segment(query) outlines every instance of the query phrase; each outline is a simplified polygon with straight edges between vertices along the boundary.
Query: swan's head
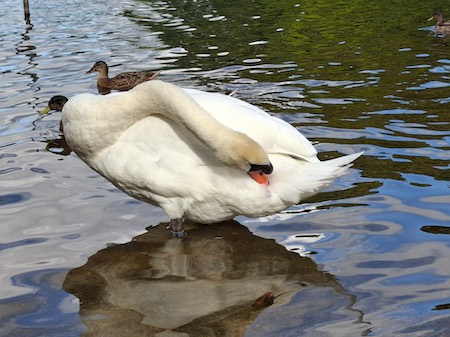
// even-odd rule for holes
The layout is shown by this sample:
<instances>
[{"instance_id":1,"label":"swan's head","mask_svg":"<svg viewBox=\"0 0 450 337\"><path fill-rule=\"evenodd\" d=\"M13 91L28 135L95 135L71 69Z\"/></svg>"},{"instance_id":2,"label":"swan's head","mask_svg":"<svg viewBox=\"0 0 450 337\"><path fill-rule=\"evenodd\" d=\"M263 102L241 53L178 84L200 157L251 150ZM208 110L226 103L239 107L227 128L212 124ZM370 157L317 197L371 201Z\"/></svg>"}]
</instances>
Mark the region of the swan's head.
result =
<instances>
[{"instance_id":1,"label":"swan's head","mask_svg":"<svg viewBox=\"0 0 450 337\"><path fill-rule=\"evenodd\" d=\"M269 159L267 154L258 143L246 135L241 133L236 133L232 139L227 142L228 143L226 149L218 152L219 159L229 166L234 167L249 174L250 177L260 184L269 185L269 180L267 176L273 172L273 167Z\"/></svg>"},{"instance_id":2,"label":"swan's head","mask_svg":"<svg viewBox=\"0 0 450 337\"><path fill-rule=\"evenodd\" d=\"M269 163L265 165L253 164L251 164L251 167L248 173L252 179L253 179L260 184L266 185L267 187L269 184L269 180L267 176L267 175L272 173L273 171L273 167L269 160Z\"/></svg>"}]
</instances>

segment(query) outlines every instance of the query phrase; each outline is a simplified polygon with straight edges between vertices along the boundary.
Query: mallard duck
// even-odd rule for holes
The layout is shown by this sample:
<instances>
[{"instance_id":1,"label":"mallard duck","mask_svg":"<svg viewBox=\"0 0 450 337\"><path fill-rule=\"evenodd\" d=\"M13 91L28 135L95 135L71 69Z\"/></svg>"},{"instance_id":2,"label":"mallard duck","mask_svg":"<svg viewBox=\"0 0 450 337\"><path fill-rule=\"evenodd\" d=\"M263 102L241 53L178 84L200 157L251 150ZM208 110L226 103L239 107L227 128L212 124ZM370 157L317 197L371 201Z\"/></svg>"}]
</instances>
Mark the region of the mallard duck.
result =
<instances>
[{"instance_id":1,"label":"mallard duck","mask_svg":"<svg viewBox=\"0 0 450 337\"><path fill-rule=\"evenodd\" d=\"M151 80L156 78L159 74L159 72L142 71L134 72L127 72L121 73L112 78L108 78L108 65L103 61L97 61L94 65L87 73L99 72L99 76L97 80L97 86L102 89L125 91L130 89L143 82Z\"/></svg>"},{"instance_id":2,"label":"mallard duck","mask_svg":"<svg viewBox=\"0 0 450 337\"><path fill-rule=\"evenodd\" d=\"M48 103L47 107L38 113L42 115L49 113L51 111L62 111L63 107L68 100L68 98L64 96L60 95L56 95L51 98Z\"/></svg>"},{"instance_id":3,"label":"mallard duck","mask_svg":"<svg viewBox=\"0 0 450 337\"><path fill-rule=\"evenodd\" d=\"M108 95L80 94L73 97L65 104L62 116L66 140L71 149L89 166L124 192L137 199L162 207L170 220L169 226L174 236L183 236L183 218L202 223L215 223L241 215L249 217L260 217L276 213L306 198L316 194L345 172L361 152L326 161L320 161L312 144L290 124L272 116L256 107L231 96L183 88L158 80L141 83L129 91Z\"/></svg>"},{"instance_id":4,"label":"mallard duck","mask_svg":"<svg viewBox=\"0 0 450 337\"><path fill-rule=\"evenodd\" d=\"M46 149L51 152L60 154L65 156L70 154L71 150L67 144L64 135L62 135L61 138L55 139L46 140L47 144ZM57 95L52 97L49 101L47 107L38 113L42 115L48 114L51 111L62 111L63 108L68 99L67 97L61 95ZM64 131L62 119L59 124L59 129L62 134Z\"/></svg>"},{"instance_id":5,"label":"mallard duck","mask_svg":"<svg viewBox=\"0 0 450 337\"><path fill-rule=\"evenodd\" d=\"M39 112L40 115L44 115L49 113L51 111L62 111L63 107L68 100L68 98L64 96L60 95L55 95L57 96L54 96L50 99L46 108ZM62 133L63 131L63 126L62 121L61 119L59 129Z\"/></svg>"},{"instance_id":6,"label":"mallard duck","mask_svg":"<svg viewBox=\"0 0 450 337\"><path fill-rule=\"evenodd\" d=\"M435 12L428 20L428 21L432 21L432 20L436 21L435 29L435 33L444 35L448 33L450 33L450 22L446 22L444 16L441 12Z\"/></svg>"}]
</instances>

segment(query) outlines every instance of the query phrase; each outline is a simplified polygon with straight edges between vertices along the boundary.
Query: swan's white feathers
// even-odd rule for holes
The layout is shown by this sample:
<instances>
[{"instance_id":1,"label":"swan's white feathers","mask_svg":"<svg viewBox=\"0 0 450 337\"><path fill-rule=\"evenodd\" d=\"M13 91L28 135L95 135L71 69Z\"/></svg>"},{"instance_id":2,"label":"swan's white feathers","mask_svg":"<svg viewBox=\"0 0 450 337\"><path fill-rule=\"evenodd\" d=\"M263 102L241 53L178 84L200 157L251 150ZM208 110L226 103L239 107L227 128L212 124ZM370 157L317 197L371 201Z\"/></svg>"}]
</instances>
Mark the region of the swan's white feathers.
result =
<instances>
[{"instance_id":1,"label":"swan's white feathers","mask_svg":"<svg viewBox=\"0 0 450 337\"><path fill-rule=\"evenodd\" d=\"M63 108L63 123L67 143L87 164L123 191L136 198L162 207L171 219L183 217L203 223L216 222L232 218L239 214L255 217L276 213L318 192L344 173L349 166L360 154L356 154L322 162L317 159L314 147L293 127L253 106L232 97L189 89L183 91L172 85L157 80L141 84L128 92L104 96L81 94L69 100ZM205 145L204 138L213 143L215 138L208 134L199 138L197 133L205 132L189 129L207 127L218 128L216 120L232 129L246 134L259 144L267 154L275 170L269 177L269 186L259 184L250 178L245 171L225 165L211 149L216 145ZM205 114L205 109L215 120L205 119L205 124L196 125L194 120L179 123L169 116L161 115L168 109L178 109L179 118L189 119L197 114ZM180 102L170 101L175 95ZM205 130L213 135L216 130ZM204 109L199 109L196 102ZM299 160L291 157L304 158Z\"/></svg>"},{"instance_id":2,"label":"swan's white feathers","mask_svg":"<svg viewBox=\"0 0 450 337\"><path fill-rule=\"evenodd\" d=\"M213 114L216 119L223 124L237 131L245 133L260 144L267 153L278 153L287 154L296 157L315 162L316 160L317 151L312 145L304 136L288 123L278 118L272 118L265 112L259 108L231 96L214 93L210 93L206 94L201 91L193 89L182 89L187 93L199 104L207 111Z\"/></svg>"}]
</instances>

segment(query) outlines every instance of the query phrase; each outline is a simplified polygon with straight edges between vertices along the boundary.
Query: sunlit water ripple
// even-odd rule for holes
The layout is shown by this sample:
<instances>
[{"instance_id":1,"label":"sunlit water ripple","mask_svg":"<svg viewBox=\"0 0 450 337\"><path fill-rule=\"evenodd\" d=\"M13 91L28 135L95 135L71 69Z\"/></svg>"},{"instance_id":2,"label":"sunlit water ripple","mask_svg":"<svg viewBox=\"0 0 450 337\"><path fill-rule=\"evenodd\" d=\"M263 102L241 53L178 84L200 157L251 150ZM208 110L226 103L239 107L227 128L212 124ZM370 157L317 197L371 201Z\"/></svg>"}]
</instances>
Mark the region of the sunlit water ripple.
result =
<instances>
[{"instance_id":1,"label":"sunlit water ripple","mask_svg":"<svg viewBox=\"0 0 450 337\"><path fill-rule=\"evenodd\" d=\"M37 114L55 93L70 96L82 92L96 92L94 76L83 74L100 58L112 65L111 72L142 69L163 70L160 78L186 86L227 93L259 106L293 124L315 144L322 159L360 151L366 151L350 171L319 195L282 213L261 219L236 218L257 236L271 239L317 264L316 274L325 271L335 279L330 285L318 282L295 293L286 303L263 310L249 327L246 336L449 336L450 272L448 267L450 208L450 137L448 113L450 74L447 39L434 37L425 21L435 6L427 1L411 3L407 8L393 8L388 18L373 4L295 3L241 2L240 7L204 2L160 1L73 1L69 4L44 1L31 3L31 25L24 22L22 3L6 0L0 35L0 80L0 211L2 222L0 245L0 336L99 336L85 320L79 299L61 289L68 270L81 266L109 243L126 243L149 227L167 220L162 210L130 199L84 165L74 154L66 155L54 140L59 138L59 112L41 119ZM367 10L372 13L371 21L366 16Z\"/></svg>"}]
</instances>

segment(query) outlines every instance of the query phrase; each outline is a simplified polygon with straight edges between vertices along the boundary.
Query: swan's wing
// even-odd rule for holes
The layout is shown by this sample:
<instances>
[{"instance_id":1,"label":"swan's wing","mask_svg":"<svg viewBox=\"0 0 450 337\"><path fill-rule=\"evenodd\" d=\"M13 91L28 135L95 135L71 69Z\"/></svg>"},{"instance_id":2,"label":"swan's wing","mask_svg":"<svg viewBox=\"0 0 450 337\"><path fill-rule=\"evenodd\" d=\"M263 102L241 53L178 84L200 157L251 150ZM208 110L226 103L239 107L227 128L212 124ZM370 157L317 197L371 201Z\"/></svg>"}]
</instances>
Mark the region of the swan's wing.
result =
<instances>
[{"instance_id":1,"label":"swan's wing","mask_svg":"<svg viewBox=\"0 0 450 337\"><path fill-rule=\"evenodd\" d=\"M312 162L316 162L317 151L307 139L298 131L288 123L278 118L272 116L257 107L236 98L230 96L214 93L209 93L192 89L182 89L188 94L201 106L215 117L221 123L235 130L246 134L259 143L268 154L272 153L287 154L291 156L304 159Z\"/></svg>"},{"instance_id":2,"label":"swan's wing","mask_svg":"<svg viewBox=\"0 0 450 337\"><path fill-rule=\"evenodd\" d=\"M170 218L178 218L184 216L187 210L192 218L197 213L197 221L211 221L229 218L237 214L249 212L253 206L255 197L261 199L266 193L265 189L248 177L247 173L226 166L217 160L212 151L208 148L186 129L160 116L149 116L126 130L114 145L104 150L91 160L90 166L123 191L135 198L161 206ZM244 209L236 211L240 206ZM246 206L249 202L252 207Z\"/></svg>"}]
</instances>

